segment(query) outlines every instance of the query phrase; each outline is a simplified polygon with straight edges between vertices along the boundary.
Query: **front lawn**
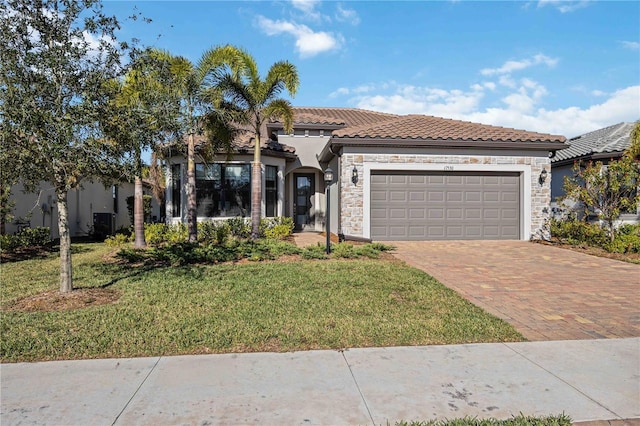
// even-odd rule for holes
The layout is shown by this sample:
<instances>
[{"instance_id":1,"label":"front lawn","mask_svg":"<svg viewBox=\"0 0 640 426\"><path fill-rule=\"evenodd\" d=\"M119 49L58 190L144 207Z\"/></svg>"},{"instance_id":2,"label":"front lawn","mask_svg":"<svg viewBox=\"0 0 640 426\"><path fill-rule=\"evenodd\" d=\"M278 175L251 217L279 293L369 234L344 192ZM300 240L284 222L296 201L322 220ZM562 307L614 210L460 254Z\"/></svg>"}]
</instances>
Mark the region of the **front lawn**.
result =
<instances>
[{"instance_id":1,"label":"front lawn","mask_svg":"<svg viewBox=\"0 0 640 426\"><path fill-rule=\"evenodd\" d=\"M2 264L0 359L4 362L68 359L266 351L286 351L356 347L445 344L480 342L521 341L523 337L511 326L476 307L422 272L393 259L354 259L304 260L300 257L266 262L240 262L209 265L169 266L131 265L112 257L113 249L103 244L74 244L74 295L81 303L38 304L38 299L56 298L59 259L54 253L48 257Z\"/></svg>"}]
</instances>

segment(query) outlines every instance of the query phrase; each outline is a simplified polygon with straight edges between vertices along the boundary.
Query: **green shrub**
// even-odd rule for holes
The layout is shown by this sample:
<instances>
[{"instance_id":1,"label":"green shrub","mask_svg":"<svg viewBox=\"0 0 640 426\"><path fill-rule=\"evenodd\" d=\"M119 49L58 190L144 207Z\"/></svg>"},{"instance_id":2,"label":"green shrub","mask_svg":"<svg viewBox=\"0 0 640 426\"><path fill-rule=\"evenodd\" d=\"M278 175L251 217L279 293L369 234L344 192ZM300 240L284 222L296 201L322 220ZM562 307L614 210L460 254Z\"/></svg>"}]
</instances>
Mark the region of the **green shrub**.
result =
<instances>
[{"instance_id":1,"label":"green shrub","mask_svg":"<svg viewBox=\"0 0 640 426\"><path fill-rule=\"evenodd\" d=\"M265 230L263 235L267 238L279 240L284 240L292 234L292 231L289 225L279 224Z\"/></svg>"},{"instance_id":2,"label":"green shrub","mask_svg":"<svg viewBox=\"0 0 640 426\"><path fill-rule=\"evenodd\" d=\"M391 251L395 249L395 247L391 245L387 245L379 242L376 242L372 243L368 243L363 246L365 247L369 247L374 250L380 252L384 252Z\"/></svg>"},{"instance_id":3,"label":"green shrub","mask_svg":"<svg viewBox=\"0 0 640 426\"><path fill-rule=\"evenodd\" d=\"M578 245L583 244L600 247L606 247L610 240L605 230L598 224L593 224L574 219L564 220L551 219L550 223L551 235L561 241L573 245Z\"/></svg>"},{"instance_id":4,"label":"green shrub","mask_svg":"<svg viewBox=\"0 0 640 426\"><path fill-rule=\"evenodd\" d=\"M617 253L640 253L640 224L630 225L622 225L618 230L615 239L606 246L607 251Z\"/></svg>"},{"instance_id":5,"label":"green shrub","mask_svg":"<svg viewBox=\"0 0 640 426\"><path fill-rule=\"evenodd\" d=\"M229 227L231 234L233 237L245 239L251 237L251 224L249 219L241 217L237 217L235 218L231 218L226 221Z\"/></svg>"},{"instance_id":6,"label":"green shrub","mask_svg":"<svg viewBox=\"0 0 640 426\"><path fill-rule=\"evenodd\" d=\"M354 246L354 248L355 252L358 257L367 257L372 259L376 259L379 258L380 250L376 249L372 244L364 244L366 245L358 246Z\"/></svg>"},{"instance_id":7,"label":"green shrub","mask_svg":"<svg viewBox=\"0 0 640 426\"><path fill-rule=\"evenodd\" d=\"M274 217L272 218L262 218L260 224L260 236L268 238L282 240L287 238L292 234L294 227L293 217Z\"/></svg>"},{"instance_id":8,"label":"green shrub","mask_svg":"<svg viewBox=\"0 0 640 426\"><path fill-rule=\"evenodd\" d=\"M115 234L114 236L108 237L104 241L107 246L110 247L121 247L126 244L129 243L129 237L123 234Z\"/></svg>"},{"instance_id":9,"label":"green shrub","mask_svg":"<svg viewBox=\"0 0 640 426\"><path fill-rule=\"evenodd\" d=\"M50 237L50 229L47 227L37 227L35 228L26 228L19 232L17 236L20 240L21 245L27 247L43 246L48 245L52 241Z\"/></svg>"},{"instance_id":10,"label":"green shrub","mask_svg":"<svg viewBox=\"0 0 640 426\"><path fill-rule=\"evenodd\" d=\"M198 240L205 242L213 242L217 244L224 244L231 235L231 227L227 221L206 221L198 224Z\"/></svg>"},{"instance_id":11,"label":"green shrub","mask_svg":"<svg viewBox=\"0 0 640 426\"><path fill-rule=\"evenodd\" d=\"M325 259L328 257L325 251L325 246L319 244L315 245L311 245L306 247L302 250L301 255L304 259Z\"/></svg>"},{"instance_id":12,"label":"green shrub","mask_svg":"<svg viewBox=\"0 0 640 426\"><path fill-rule=\"evenodd\" d=\"M20 239L15 235L4 234L0 234L0 252L11 252L20 246Z\"/></svg>"},{"instance_id":13,"label":"green shrub","mask_svg":"<svg viewBox=\"0 0 640 426\"><path fill-rule=\"evenodd\" d=\"M181 223L169 225L160 223L156 223L152 224L145 224L145 239L146 243L153 246L157 246L167 244L178 244L186 241L188 236L187 226Z\"/></svg>"},{"instance_id":14,"label":"green shrub","mask_svg":"<svg viewBox=\"0 0 640 426\"><path fill-rule=\"evenodd\" d=\"M42 247L50 245L53 241L50 237L50 228L46 227L37 227L35 228L25 228L14 235L10 235L4 234L0 235L0 250L3 252L12 252L19 248L36 247Z\"/></svg>"},{"instance_id":15,"label":"green shrub","mask_svg":"<svg viewBox=\"0 0 640 426\"><path fill-rule=\"evenodd\" d=\"M134 232L133 227L133 225L132 225L128 227L121 227L115 231L115 234L121 234L129 238L133 236ZM132 238L130 239L133 240Z\"/></svg>"},{"instance_id":16,"label":"green shrub","mask_svg":"<svg viewBox=\"0 0 640 426\"><path fill-rule=\"evenodd\" d=\"M352 244L343 242L344 243L340 243L332 245L332 253L334 257L339 258L353 258L358 257L357 253Z\"/></svg>"}]
</instances>

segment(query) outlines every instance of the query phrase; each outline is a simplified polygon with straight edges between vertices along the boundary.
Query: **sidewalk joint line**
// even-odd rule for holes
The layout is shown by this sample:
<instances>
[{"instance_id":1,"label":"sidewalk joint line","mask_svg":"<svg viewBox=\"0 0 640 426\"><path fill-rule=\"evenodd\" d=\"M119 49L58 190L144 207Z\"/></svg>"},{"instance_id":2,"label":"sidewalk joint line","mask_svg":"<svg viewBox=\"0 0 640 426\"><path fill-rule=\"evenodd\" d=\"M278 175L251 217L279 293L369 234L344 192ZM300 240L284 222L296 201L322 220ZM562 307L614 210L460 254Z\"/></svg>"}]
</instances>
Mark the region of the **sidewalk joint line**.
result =
<instances>
[{"instance_id":1,"label":"sidewalk joint line","mask_svg":"<svg viewBox=\"0 0 640 426\"><path fill-rule=\"evenodd\" d=\"M355 376L351 367L351 366L346 358L345 353L345 349L340 351L352 377L356 387L359 393L364 404L368 414L372 422L372 425L375 426L375 422L373 418L372 414L369 408L366 400L362 392Z\"/></svg>"},{"instance_id":2,"label":"sidewalk joint line","mask_svg":"<svg viewBox=\"0 0 640 426\"><path fill-rule=\"evenodd\" d=\"M592 397L588 395L578 388L554 373L544 367L509 345L507 342L502 344L506 346L511 350L528 361L540 368L549 374L567 385L572 388L585 397L604 409L619 419L623 419L623 417L618 414Z\"/></svg>"},{"instance_id":3,"label":"sidewalk joint line","mask_svg":"<svg viewBox=\"0 0 640 426\"><path fill-rule=\"evenodd\" d=\"M116 417L111 425L114 426L118 421L120 417L124 412L147 380L151 374L155 369L162 358L162 356L157 358L157 360L144 378L124 406L120 412Z\"/></svg>"}]
</instances>

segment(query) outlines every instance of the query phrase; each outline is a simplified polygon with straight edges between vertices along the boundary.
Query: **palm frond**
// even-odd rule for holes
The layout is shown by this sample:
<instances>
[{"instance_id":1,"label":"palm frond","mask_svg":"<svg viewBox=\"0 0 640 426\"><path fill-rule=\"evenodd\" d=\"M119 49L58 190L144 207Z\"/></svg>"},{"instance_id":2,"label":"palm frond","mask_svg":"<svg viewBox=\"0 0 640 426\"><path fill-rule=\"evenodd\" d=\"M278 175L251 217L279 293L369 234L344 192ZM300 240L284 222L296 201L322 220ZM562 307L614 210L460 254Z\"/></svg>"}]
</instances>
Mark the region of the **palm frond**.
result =
<instances>
[{"instance_id":1,"label":"palm frond","mask_svg":"<svg viewBox=\"0 0 640 426\"><path fill-rule=\"evenodd\" d=\"M279 119L283 121L284 130L288 133L292 131L294 114L292 106L290 102L286 100L282 99L275 99L266 105L263 110L263 116L266 118L275 119Z\"/></svg>"}]
</instances>

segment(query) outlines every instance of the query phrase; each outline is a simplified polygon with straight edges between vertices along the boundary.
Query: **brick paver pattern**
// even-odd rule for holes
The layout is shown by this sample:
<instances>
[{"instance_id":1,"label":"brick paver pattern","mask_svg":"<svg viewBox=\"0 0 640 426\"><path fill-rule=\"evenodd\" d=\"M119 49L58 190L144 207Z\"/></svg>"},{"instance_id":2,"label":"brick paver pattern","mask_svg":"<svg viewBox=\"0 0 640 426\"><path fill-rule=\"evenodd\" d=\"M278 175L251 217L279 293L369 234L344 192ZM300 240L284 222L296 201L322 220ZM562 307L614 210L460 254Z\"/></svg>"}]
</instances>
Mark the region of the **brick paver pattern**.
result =
<instances>
[{"instance_id":1,"label":"brick paver pattern","mask_svg":"<svg viewBox=\"0 0 640 426\"><path fill-rule=\"evenodd\" d=\"M446 241L408 242L390 242L395 247L394 256L426 272L476 305L511 324L530 341L636 337L640 337L640 265L592 256L543 244L521 241Z\"/></svg>"}]
</instances>

